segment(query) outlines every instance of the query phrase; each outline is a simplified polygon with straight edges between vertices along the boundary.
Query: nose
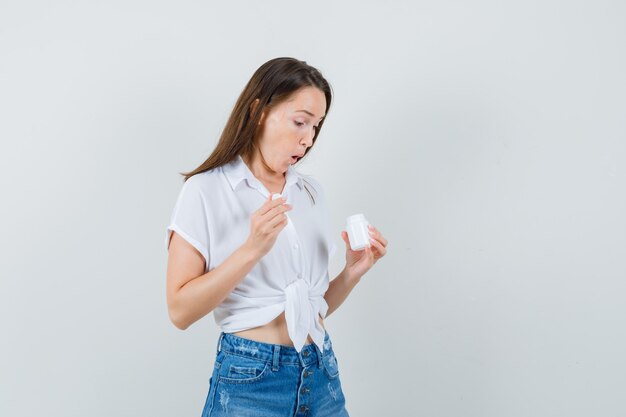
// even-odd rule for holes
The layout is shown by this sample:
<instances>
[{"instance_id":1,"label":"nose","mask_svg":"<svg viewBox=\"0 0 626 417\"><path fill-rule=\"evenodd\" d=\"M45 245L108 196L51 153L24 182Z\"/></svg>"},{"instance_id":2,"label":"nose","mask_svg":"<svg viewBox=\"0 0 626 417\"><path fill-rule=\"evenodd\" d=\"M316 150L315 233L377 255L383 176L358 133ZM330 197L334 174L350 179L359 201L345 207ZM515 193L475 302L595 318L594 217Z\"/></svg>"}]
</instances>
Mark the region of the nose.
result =
<instances>
[{"instance_id":1,"label":"nose","mask_svg":"<svg viewBox=\"0 0 626 417\"><path fill-rule=\"evenodd\" d=\"M313 138L315 137L315 128L312 127L310 133L305 137L306 141L305 144L306 148L311 147L313 142Z\"/></svg>"}]
</instances>

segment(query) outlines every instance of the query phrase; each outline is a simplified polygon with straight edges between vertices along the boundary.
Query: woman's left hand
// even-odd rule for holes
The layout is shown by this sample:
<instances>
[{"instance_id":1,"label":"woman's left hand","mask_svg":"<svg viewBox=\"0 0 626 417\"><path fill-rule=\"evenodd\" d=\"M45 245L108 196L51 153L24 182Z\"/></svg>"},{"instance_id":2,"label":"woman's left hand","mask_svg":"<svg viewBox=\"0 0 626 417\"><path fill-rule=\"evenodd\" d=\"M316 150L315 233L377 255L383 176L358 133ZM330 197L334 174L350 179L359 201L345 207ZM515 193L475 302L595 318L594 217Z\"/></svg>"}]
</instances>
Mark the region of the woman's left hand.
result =
<instances>
[{"instance_id":1,"label":"woman's left hand","mask_svg":"<svg viewBox=\"0 0 626 417\"><path fill-rule=\"evenodd\" d=\"M363 250L353 251L350 246L347 232L342 230L341 234L346 246L346 265L345 269L350 279L358 280L381 258L387 253L386 247L388 242L375 227L368 225L371 247L367 247Z\"/></svg>"}]
</instances>

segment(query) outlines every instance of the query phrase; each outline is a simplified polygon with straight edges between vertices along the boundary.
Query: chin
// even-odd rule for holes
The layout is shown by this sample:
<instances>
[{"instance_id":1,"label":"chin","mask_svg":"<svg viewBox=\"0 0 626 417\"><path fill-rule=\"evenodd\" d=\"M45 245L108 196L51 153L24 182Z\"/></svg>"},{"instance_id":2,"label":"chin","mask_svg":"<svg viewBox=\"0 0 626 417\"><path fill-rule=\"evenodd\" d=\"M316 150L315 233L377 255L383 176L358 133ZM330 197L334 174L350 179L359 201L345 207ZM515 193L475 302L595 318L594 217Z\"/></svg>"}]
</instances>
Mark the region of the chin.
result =
<instances>
[{"instance_id":1,"label":"chin","mask_svg":"<svg viewBox=\"0 0 626 417\"><path fill-rule=\"evenodd\" d=\"M286 174L287 170L288 171L290 164L287 164L286 168L283 164L283 166L279 166L277 170L276 168L276 172L281 172L282 174Z\"/></svg>"}]
</instances>

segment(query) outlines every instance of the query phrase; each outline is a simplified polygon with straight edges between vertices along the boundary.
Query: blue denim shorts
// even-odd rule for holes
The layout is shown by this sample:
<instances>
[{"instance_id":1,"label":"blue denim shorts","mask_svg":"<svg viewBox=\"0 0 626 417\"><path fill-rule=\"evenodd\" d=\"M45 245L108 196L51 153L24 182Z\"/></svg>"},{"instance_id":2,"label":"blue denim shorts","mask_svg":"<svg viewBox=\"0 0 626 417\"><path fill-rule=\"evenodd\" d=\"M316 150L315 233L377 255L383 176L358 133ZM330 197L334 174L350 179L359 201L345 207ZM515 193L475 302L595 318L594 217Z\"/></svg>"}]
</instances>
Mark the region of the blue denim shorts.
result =
<instances>
[{"instance_id":1,"label":"blue denim shorts","mask_svg":"<svg viewBox=\"0 0 626 417\"><path fill-rule=\"evenodd\" d=\"M209 381L209 390L201 417L234 416L292 417L297 416L322 417L349 417L345 404L345 400L341 385L338 364L328 332L325 335L323 355L315 343L305 344L299 354L293 346L264 343L222 332L218 340L214 369Z\"/></svg>"}]
</instances>

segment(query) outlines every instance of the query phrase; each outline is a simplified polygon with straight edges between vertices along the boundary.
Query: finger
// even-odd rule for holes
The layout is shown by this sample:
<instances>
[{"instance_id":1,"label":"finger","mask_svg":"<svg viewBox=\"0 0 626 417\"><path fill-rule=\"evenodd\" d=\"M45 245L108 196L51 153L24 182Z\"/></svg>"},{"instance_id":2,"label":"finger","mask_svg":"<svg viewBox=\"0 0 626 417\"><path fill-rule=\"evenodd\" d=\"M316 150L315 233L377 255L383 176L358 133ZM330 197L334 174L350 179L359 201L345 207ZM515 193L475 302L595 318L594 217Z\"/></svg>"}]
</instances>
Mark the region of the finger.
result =
<instances>
[{"instance_id":1,"label":"finger","mask_svg":"<svg viewBox=\"0 0 626 417\"><path fill-rule=\"evenodd\" d=\"M384 256L386 254L386 250L384 246L377 240L373 238L369 238L372 245L373 251L374 251L380 255L380 257Z\"/></svg>"},{"instance_id":2,"label":"finger","mask_svg":"<svg viewBox=\"0 0 626 417\"><path fill-rule=\"evenodd\" d=\"M375 259L374 250L371 248L373 247L366 247L366 252L364 258L368 259L368 263L372 264Z\"/></svg>"},{"instance_id":3,"label":"finger","mask_svg":"<svg viewBox=\"0 0 626 417\"><path fill-rule=\"evenodd\" d=\"M276 207L281 206L281 205L286 203L286 199L284 198L278 198L274 200L267 200L264 204L258 211L259 214L263 216L269 212Z\"/></svg>"},{"instance_id":4,"label":"finger","mask_svg":"<svg viewBox=\"0 0 626 417\"><path fill-rule=\"evenodd\" d=\"M255 212L257 214L260 216L261 216L267 212L272 206L271 194L264 202Z\"/></svg>"},{"instance_id":5,"label":"finger","mask_svg":"<svg viewBox=\"0 0 626 417\"><path fill-rule=\"evenodd\" d=\"M286 204L284 205L280 205L273 208L264 215L262 217L263 221L267 222L270 226L270 227L274 228L280 225L284 221L288 221L288 217L286 213L287 211L291 210L291 206Z\"/></svg>"},{"instance_id":6,"label":"finger","mask_svg":"<svg viewBox=\"0 0 626 417\"><path fill-rule=\"evenodd\" d=\"M287 200L286 198L281 196L270 200L269 203L269 207L272 208L276 206L281 204L285 204ZM271 199L271 194L270 197Z\"/></svg>"},{"instance_id":7,"label":"finger","mask_svg":"<svg viewBox=\"0 0 626 417\"><path fill-rule=\"evenodd\" d=\"M276 216L268 222L271 229L276 229L274 228L280 227L281 224L287 224L288 220L286 214L282 214Z\"/></svg>"},{"instance_id":8,"label":"finger","mask_svg":"<svg viewBox=\"0 0 626 417\"><path fill-rule=\"evenodd\" d=\"M370 248L370 253L371 265L372 265L376 262L379 257L375 254L379 251L373 247Z\"/></svg>"},{"instance_id":9,"label":"finger","mask_svg":"<svg viewBox=\"0 0 626 417\"><path fill-rule=\"evenodd\" d=\"M277 218L284 218L282 214L292 209L292 206L288 205L289 204L285 204L283 205L278 205L269 210L267 213L262 216L263 220L269 222Z\"/></svg>"},{"instance_id":10,"label":"finger","mask_svg":"<svg viewBox=\"0 0 626 417\"><path fill-rule=\"evenodd\" d=\"M387 245L387 241L382 235L374 226L370 225L368 225L368 227L370 230L370 235L375 237L380 241L383 246L385 246Z\"/></svg>"},{"instance_id":11,"label":"finger","mask_svg":"<svg viewBox=\"0 0 626 417\"><path fill-rule=\"evenodd\" d=\"M255 209L254 214L259 215L259 216L263 214L267 211L266 209L268 208L271 203L271 193L265 200L263 204L256 210Z\"/></svg>"}]
</instances>

